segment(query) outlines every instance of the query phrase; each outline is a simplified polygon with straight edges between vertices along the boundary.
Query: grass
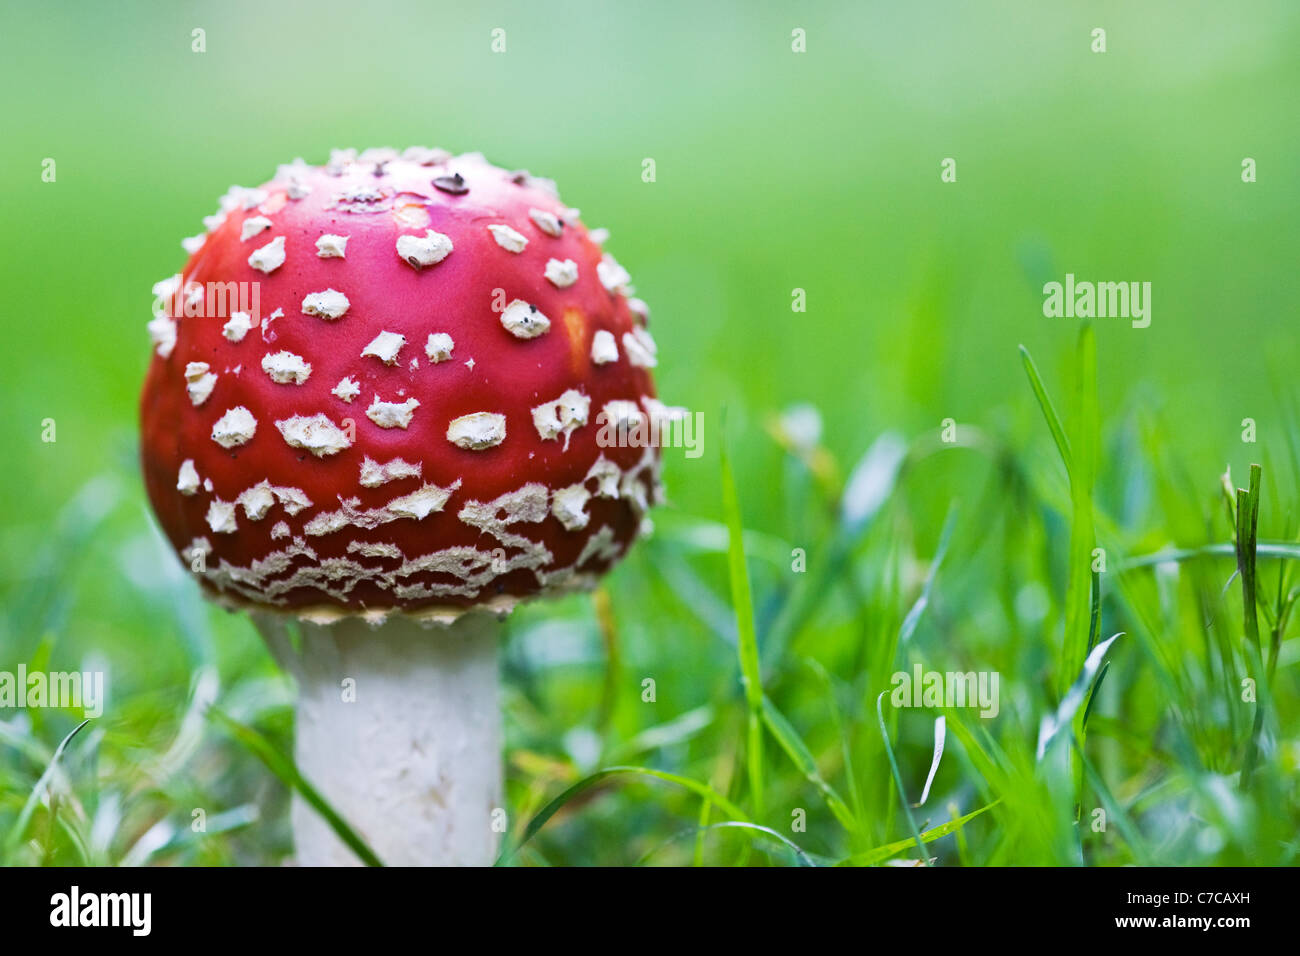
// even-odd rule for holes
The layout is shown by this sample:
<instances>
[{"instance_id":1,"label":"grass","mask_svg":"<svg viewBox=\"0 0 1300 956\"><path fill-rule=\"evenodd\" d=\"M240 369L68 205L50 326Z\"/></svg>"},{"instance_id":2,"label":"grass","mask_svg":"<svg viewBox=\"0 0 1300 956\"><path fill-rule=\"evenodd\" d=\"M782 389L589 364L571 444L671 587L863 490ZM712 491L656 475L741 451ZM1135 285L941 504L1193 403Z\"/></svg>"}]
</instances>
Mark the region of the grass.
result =
<instances>
[{"instance_id":1,"label":"grass","mask_svg":"<svg viewBox=\"0 0 1300 956\"><path fill-rule=\"evenodd\" d=\"M996 435L944 449L922 434L905 445L886 435L866 450L839 491L818 481L809 463L826 457L783 451L792 484L805 483L808 525L829 514L798 572L794 547L746 528L742 492L721 439L721 524L669 511L659 529L597 595L516 615L506 668L510 831L500 861L509 865L581 863L834 865L1295 863L1300 809L1295 794L1297 641L1290 635L1296 528L1264 509L1265 472L1256 464L1225 510L1217 477L1203 475L1191 501L1179 496L1175 466L1156 429L1120 421L1106 437L1146 436L1143 465L1158 490L1141 522L1124 527L1105 505L1119 469L1086 466L1097 411L1086 398L1096 347L1084 326L1075 356L1077 422L1062 421L1027 350L1021 356L1057 460L1039 442L1018 450ZM198 656L215 659L193 671L186 694L164 681L130 690L99 720L29 709L0 723L0 821L12 863L278 863L287 855L286 790L297 787L328 817L332 812L291 767L289 688L253 647L223 661L195 608L192 584L179 575L147 596L161 631L191 633ZM1000 714L989 720L948 700L918 712L891 705L891 675L917 664L936 671L997 670L1002 682ZM971 454L962 470L964 505L951 505L930 550L908 500L947 459ZM107 493L95 531L53 538L43 567L62 567L138 511ZM38 599L5 604L6 628L34 620L53 634L58 602L36 589ZM673 663L672 632L701 643L713 669L703 677ZM1198 509L1205 537L1192 541L1154 523L1167 508ZM543 650L558 627L580 637L567 655ZM57 643L38 646L32 667L53 666ZM338 820L362 859L378 862ZM922 806L912 802L931 777L933 794ZM1101 571L1092 545L1098 540L1108 555ZM647 701L642 674L651 675L657 692ZM84 495L67 507L87 511Z\"/></svg>"}]
</instances>

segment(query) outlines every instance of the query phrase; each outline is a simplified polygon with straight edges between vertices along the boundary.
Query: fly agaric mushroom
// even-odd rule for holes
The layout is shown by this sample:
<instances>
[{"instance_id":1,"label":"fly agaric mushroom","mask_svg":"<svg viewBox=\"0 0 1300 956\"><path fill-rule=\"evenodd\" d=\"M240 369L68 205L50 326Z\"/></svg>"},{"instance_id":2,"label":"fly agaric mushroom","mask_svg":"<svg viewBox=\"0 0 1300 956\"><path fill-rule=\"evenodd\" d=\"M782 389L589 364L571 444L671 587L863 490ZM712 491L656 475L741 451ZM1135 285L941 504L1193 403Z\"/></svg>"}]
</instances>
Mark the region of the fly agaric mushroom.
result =
<instances>
[{"instance_id":1,"label":"fly agaric mushroom","mask_svg":"<svg viewBox=\"0 0 1300 956\"><path fill-rule=\"evenodd\" d=\"M625 272L561 202L550 181L496 168L479 155L413 150L336 151L322 168L295 161L260 189L233 189L187 248L192 254L181 275L154 288L168 302L150 325L156 347L142 395L142 460L146 489L163 531L210 597L231 608L249 608L267 643L299 682L295 753L300 770L386 863L487 864L495 857L502 797L496 654L501 620L520 600L593 586L648 525L644 512L660 497L658 448L644 437L669 411L653 397L654 344ZM357 862L320 817L297 800L293 813L298 861L307 865Z\"/></svg>"}]
</instances>

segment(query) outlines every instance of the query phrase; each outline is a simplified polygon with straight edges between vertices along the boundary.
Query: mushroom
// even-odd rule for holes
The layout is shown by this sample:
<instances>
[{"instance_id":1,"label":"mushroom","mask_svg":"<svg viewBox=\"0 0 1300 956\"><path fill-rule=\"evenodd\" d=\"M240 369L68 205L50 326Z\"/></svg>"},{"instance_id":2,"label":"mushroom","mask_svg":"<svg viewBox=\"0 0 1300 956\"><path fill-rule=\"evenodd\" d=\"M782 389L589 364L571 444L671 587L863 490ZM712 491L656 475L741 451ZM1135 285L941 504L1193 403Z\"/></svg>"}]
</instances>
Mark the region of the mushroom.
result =
<instances>
[{"instance_id":1,"label":"mushroom","mask_svg":"<svg viewBox=\"0 0 1300 956\"><path fill-rule=\"evenodd\" d=\"M388 864L490 864L504 826L496 655L504 617L522 600L592 587L649 525L644 512L660 499L659 452L644 428L663 415L647 365L618 344L648 339L621 270L611 283L612 260L555 194L551 182L496 168L477 154L337 150L323 168L295 161L258 190L231 190L180 277L196 300L150 322L156 345L141 399L142 465L148 495L164 534L211 598L232 609L248 609L274 655L298 682L295 752L298 769ZM306 866L358 862L321 817L297 799L292 812L298 862Z\"/></svg>"}]
</instances>

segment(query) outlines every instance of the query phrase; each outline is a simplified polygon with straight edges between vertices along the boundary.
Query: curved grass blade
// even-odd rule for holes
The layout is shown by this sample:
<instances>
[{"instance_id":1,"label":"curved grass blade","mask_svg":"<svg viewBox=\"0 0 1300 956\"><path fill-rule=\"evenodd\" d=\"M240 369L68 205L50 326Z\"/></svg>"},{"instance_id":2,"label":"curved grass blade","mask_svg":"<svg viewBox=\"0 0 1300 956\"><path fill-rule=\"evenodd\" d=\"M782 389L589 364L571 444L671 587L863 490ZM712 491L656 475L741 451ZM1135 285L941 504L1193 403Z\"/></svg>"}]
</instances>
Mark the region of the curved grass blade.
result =
<instances>
[{"instance_id":1,"label":"curved grass blade","mask_svg":"<svg viewBox=\"0 0 1300 956\"><path fill-rule=\"evenodd\" d=\"M1101 668L1093 685L1086 704L1082 720L1082 726L1086 728L1092 709L1105 677L1110 667L1110 661L1106 661Z\"/></svg>"},{"instance_id":2,"label":"curved grass blade","mask_svg":"<svg viewBox=\"0 0 1300 956\"><path fill-rule=\"evenodd\" d=\"M1048 748L1063 728L1070 725L1093 684L1093 679L1100 669L1105 654L1111 645L1124 632L1119 632L1096 646L1088 656L1080 673L1061 702L1054 714L1045 714L1040 724L1039 738L1036 750L1036 759L1041 761Z\"/></svg>"},{"instance_id":3,"label":"curved grass blade","mask_svg":"<svg viewBox=\"0 0 1300 956\"><path fill-rule=\"evenodd\" d=\"M544 807L531 819L517 842L501 854L495 865L501 865L509 861L562 807L578 795L603 780L613 776L627 774L647 776L675 784L691 791L735 819L744 822L752 822L743 811L709 786L693 779L670 773L637 766L615 766L596 771L569 787Z\"/></svg>"},{"instance_id":4,"label":"curved grass blade","mask_svg":"<svg viewBox=\"0 0 1300 956\"><path fill-rule=\"evenodd\" d=\"M901 775L890 741L882 710L882 700L887 692L883 691L877 697L876 707L879 725L886 753L900 798L902 807L923 863L927 868L931 865L924 848L924 841L913 816ZM909 841L903 841L905 847Z\"/></svg>"},{"instance_id":5,"label":"curved grass blade","mask_svg":"<svg viewBox=\"0 0 1300 956\"><path fill-rule=\"evenodd\" d=\"M917 838L910 838L880 846L840 861L837 865L870 866L883 861L912 846L917 842ZM1001 801L997 800L961 817L932 828L919 835L919 840L924 843L932 842L959 830L969 821L998 805Z\"/></svg>"},{"instance_id":6,"label":"curved grass blade","mask_svg":"<svg viewBox=\"0 0 1300 956\"><path fill-rule=\"evenodd\" d=\"M714 830L731 828L757 831L776 840L793 853L800 866L814 867L818 865L809 853L777 831L765 826L744 821L726 821L683 829L647 852L637 861L637 865L644 865L650 857L676 842L689 836L698 836Z\"/></svg>"},{"instance_id":7,"label":"curved grass blade","mask_svg":"<svg viewBox=\"0 0 1300 956\"><path fill-rule=\"evenodd\" d=\"M934 731L934 746L931 766L920 798L915 806L919 808L925 804L928 798L932 784L940 764L943 755L946 736L946 718L942 715L935 718Z\"/></svg>"},{"instance_id":8,"label":"curved grass blade","mask_svg":"<svg viewBox=\"0 0 1300 956\"><path fill-rule=\"evenodd\" d=\"M207 712L209 717L229 732L235 739L256 756L292 791L296 792L325 819L335 833L366 865L376 867L384 865L371 849L300 773L292 761L281 755L263 735L233 719L215 707L210 707Z\"/></svg>"},{"instance_id":9,"label":"curved grass blade","mask_svg":"<svg viewBox=\"0 0 1300 956\"><path fill-rule=\"evenodd\" d=\"M3 859L7 863L15 850L21 842L37 806L42 792L47 787L61 757L69 744L90 721L88 717L66 735L55 750L46 768L32 789L5 843Z\"/></svg>"}]
</instances>

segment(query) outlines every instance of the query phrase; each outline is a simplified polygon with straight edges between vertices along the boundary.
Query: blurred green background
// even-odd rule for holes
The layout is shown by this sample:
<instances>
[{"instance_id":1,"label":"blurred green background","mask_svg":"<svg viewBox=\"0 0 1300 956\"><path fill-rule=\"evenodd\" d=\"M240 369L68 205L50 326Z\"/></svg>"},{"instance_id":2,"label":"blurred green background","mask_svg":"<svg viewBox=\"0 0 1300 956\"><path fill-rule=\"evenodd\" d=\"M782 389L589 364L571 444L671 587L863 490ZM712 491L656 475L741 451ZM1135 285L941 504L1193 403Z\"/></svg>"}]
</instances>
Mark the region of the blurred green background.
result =
<instances>
[{"instance_id":1,"label":"blurred green background","mask_svg":"<svg viewBox=\"0 0 1300 956\"><path fill-rule=\"evenodd\" d=\"M743 793L739 697L717 461L723 408L746 524L772 560L751 556L762 643L797 585L779 558L798 546L822 562L837 528L836 496L854 464L885 431L912 443L933 440L946 417L1009 455L950 450L918 464L791 648L766 653L772 688L835 786L851 789L822 686L803 658L815 658L842 690L865 832L848 838L814 815L806 842L827 858L905 836L870 704L893 664L865 673L860 654L912 607L952 502L959 501L957 533L914 648L933 666L999 666L1004 676L1002 734L1032 741L1039 712L1053 704L1069 513L1063 473L1016 350L1032 351L1064 415L1077 323L1042 316L1042 282L1063 277L1152 283L1152 326L1096 321L1103 450L1097 498L1104 543L1131 554L1230 539L1216 496L1225 464L1240 484L1250 461L1266 464L1261 537L1294 540L1297 518L1294 418L1300 235L1300 7L1289 0L1121 3L292 3L152 4L7 3L0 32L3 353L1 363L0 669L49 654L52 668L101 664L110 674L111 708L67 766L95 861L273 862L288 851L283 792L261 765L196 715L196 687L288 749L291 694L245 620L205 607L153 532L135 467L136 402L148 355L149 286L182 266L179 238L195 233L229 184L257 185L295 156L322 163L331 147L438 145L553 178L590 227L601 226L652 311L661 397L705 413L705 457L667 452L661 531L611 577L618 669L587 598L516 614L509 655L512 821L645 730L690 713L698 720L645 759ZM1136 603L1151 602L1146 653L1116 645L1130 677L1111 680L1111 716L1155 735L1098 755L1123 803L1164 786L1157 809L1130 807L1165 862L1287 860L1271 830L1180 842L1172 818L1209 790L1202 773L1230 773L1242 736L1208 737L1189 766L1162 735L1168 699L1133 700L1165 641L1193 672L1222 676L1202 642L1197 594L1230 602L1231 561L1214 565L1168 607L1153 592L1107 608L1104 634L1132 627ZM697 819L697 809L673 792L636 784L552 824L531 847L536 862L632 862ZM71 715L4 715L0 825L11 823ZM990 814L962 862L1072 862L1052 834L1014 854L1007 821ZM816 408L824 427L812 469L773 440L773 417L797 402ZM974 762L948 757L935 785L965 812L1002 795ZM1294 705L1273 748L1282 828L1296 819ZM774 751L768 758L779 808L816 803L816 791ZM900 729L905 776L917 787L930 761L927 720ZM233 812L227 837L186 843L192 806ZM1276 693L1294 698L1296 653L1284 651ZM1181 677L1165 688L1178 709L1204 688ZM1138 855L1121 842L1091 852L1099 862L1127 862ZM57 863L69 855L54 825L38 856ZM641 677L657 677L658 703L640 704ZM689 862L690 839L654 860ZM1259 444L1242 444L1244 417L1258 421ZM1258 182L1241 182L1244 157L1258 162ZM944 158L956 159L957 182L940 182ZM1093 28L1106 29L1106 53L1091 52ZM491 52L492 29L506 30L506 53ZM42 420L56 420L57 442L42 443ZM206 30L206 53L191 52L193 29ZM57 161L57 182L41 181L44 158ZM791 51L793 29L806 30L806 53ZM791 311L793 289L806 290L807 311ZM642 182L643 159L656 160L656 182ZM709 837L706 860L735 838ZM1005 481L1009 459L1031 482Z\"/></svg>"}]
</instances>

